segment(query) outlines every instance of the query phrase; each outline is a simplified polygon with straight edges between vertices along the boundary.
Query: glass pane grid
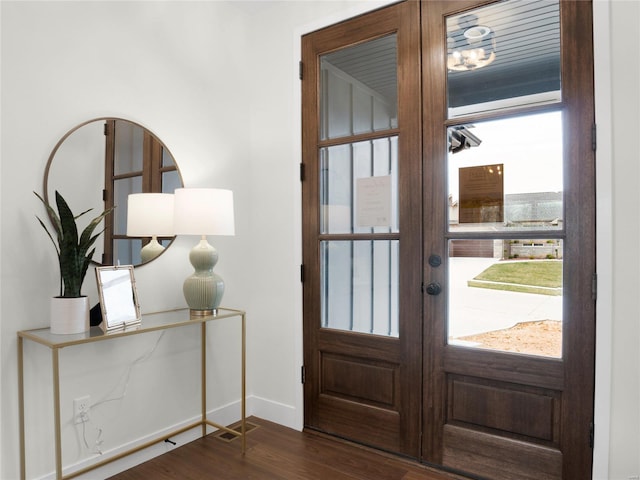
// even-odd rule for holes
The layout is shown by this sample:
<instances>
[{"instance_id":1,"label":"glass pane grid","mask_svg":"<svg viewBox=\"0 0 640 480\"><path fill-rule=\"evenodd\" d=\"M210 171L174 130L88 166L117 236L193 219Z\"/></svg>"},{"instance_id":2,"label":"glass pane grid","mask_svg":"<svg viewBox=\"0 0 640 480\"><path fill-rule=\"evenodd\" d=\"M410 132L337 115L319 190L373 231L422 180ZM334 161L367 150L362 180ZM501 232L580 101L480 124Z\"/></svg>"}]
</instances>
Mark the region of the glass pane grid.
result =
<instances>
[{"instance_id":1,"label":"glass pane grid","mask_svg":"<svg viewBox=\"0 0 640 480\"><path fill-rule=\"evenodd\" d=\"M561 357L563 312L562 306L564 222L562 112L543 113L453 126L448 129L449 154L447 158L448 192L449 285L448 292L448 343L452 345L557 358ZM500 233L510 233L509 237L500 237Z\"/></svg>"},{"instance_id":2,"label":"glass pane grid","mask_svg":"<svg viewBox=\"0 0 640 480\"><path fill-rule=\"evenodd\" d=\"M398 233L398 141L394 131L390 136L380 136L382 131L397 129L397 35L393 34L320 56L320 136L322 140L345 139L342 143L324 147L319 150L320 232L324 239L320 242L322 327L388 336L398 336L398 239L352 239L359 235L386 235ZM349 141L350 136L373 134L377 137L369 140ZM351 239L341 240L340 235L352 235Z\"/></svg>"}]
</instances>

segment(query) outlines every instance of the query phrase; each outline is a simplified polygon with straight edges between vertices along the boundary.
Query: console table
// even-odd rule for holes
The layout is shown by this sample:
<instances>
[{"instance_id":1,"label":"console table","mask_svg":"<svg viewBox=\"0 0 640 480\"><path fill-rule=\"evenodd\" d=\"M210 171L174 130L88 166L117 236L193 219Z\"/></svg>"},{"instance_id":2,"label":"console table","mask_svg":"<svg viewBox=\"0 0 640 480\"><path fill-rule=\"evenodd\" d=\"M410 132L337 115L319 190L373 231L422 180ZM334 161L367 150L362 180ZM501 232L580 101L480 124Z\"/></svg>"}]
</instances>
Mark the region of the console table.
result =
<instances>
[{"instance_id":1,"label":"console table","mask_svg":"<svg viewBox=\"0 0 640 480\"><path fill-rule=\"evenodd\" d=\"M219 307L215 315L191 317L188 309L181 309L142 315L142 323L130 329L114 331L105 333L98 327L92 327L87 333L64 335L52 335L49 328L18 331L18 376L21 480L26 478L24 390L24 341L28 340L46 346L51 350L53 375L53 405L54 421L56 478L61 480L75 477L161 442L170 437L198 427L202 427L202 436L206 435L207 425L224 431L241 438L241 447L243 455L246 448L246 384L246 316L245 311ZM201 351L201 419L196 422L131 449L95 463L87 467L63 476L62 459L60 400L59 353L62 348L73 347L93 342L112 341L125 336L140 335L155 331L185 327L200 323ZM216 423L207 418L206 379L206 340L207 324L212 321L218 321L230 318L241 319L241 418L239 431L227 427Z\"/></svg>"}]
</instances>

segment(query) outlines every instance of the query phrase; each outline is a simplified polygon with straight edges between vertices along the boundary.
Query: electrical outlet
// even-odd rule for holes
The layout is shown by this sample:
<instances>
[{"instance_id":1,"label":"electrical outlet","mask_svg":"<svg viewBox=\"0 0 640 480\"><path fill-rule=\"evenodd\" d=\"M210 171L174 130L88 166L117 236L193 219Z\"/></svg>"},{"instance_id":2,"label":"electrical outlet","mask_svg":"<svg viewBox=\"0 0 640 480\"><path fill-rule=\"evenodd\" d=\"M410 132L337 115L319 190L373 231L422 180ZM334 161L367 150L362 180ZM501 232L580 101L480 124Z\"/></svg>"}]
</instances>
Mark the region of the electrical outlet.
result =
<instances>
[{"instance_id":1,"label":"electrical outlet","mask_svg":"<svg viewBox=\"0 0 640 480\"><path fill-rule=\"evenodd\" d=\"M74 422L76 424L84 423L88 420L88 416L90 407L90 395L85 396L76 398L73 402Z\"/></svg>"}]
</instances>

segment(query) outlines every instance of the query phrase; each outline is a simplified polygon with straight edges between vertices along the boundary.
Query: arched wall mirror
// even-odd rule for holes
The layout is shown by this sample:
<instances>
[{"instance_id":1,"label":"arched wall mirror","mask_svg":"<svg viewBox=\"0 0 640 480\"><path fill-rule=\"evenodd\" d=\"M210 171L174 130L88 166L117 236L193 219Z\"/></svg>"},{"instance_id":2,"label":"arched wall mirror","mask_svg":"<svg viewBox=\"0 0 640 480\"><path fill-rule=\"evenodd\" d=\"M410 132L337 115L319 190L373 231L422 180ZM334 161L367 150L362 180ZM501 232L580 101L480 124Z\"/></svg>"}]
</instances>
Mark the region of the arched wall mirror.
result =
<instances>
[{"instance_id":1,"label":"arched wall mirror","mask_svg":"<svg viewBox=\"0 0 640 480\"><path fill-rule=\"evenodd\" d=\"M94 262L101 265L142 265L140 250L151 239L127 237L127 198L130 193L172 193L175 189L183 186L182 178L174 158L166 147L152 132L136 123L118 118L97 118L79 125L65 134L52 151L46 166L44 180L44 199L55 207L55 190L59 191L69 204L75 215L92 207L96 215L105 209L115 206L114 212L105 218L103 241L97 241ZM173 237L161 237L157 240L166 247L172 242Z\"/></svg>"}]
</instances>

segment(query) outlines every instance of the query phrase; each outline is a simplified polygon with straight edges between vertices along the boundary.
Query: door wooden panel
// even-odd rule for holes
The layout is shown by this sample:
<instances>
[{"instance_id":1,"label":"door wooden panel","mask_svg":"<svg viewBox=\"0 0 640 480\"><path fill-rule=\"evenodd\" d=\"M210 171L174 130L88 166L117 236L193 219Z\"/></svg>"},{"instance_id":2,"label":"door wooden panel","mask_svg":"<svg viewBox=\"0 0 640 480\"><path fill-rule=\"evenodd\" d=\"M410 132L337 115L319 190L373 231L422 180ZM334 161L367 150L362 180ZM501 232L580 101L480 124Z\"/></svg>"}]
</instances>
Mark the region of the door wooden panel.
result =
<instances>
[{"instance_id":1,"label":"door wooden panel","mask_svg":"<svg viewBox=\"0 0 640 480\"><path fill-rule=\"evenodd\" d=\"M560 392L528 387L520 385L486 381L450 375L448 379L448 423L466 424L484 429L511 434L515 437L526 437L530 440L557 445L560 441L559 414L561 410Z\"/></svg>"},{"instance_id":2,"label":"door wooden panel","mask_svg":"<svg viewBox=\"0 0 640 480\"><path fill-rule=\"evenodd\" d=\"M383 408L389 408L397 410L396 398L397 388L396 381L398 370L398 365L385 363L373 364L369 358L360 358L344 355L335 355L324 352L320 361L321 395L328 396L370 404Z\"/></svg>"},{"instance_id":3,"label":"door wooden panel","mask_svg":"<svg viewBox=\"0 0 640 480\"><path fill-rule=\"evenodd\" d=\"M462 471L471 472L481 477L491 479L543 480L558 480L562 478L573 478L562 476L563 455L558 449L535 445L514 439L504 438L477 430L469 429L447 424L444 428L443 455L443 464L451 468Z\"/></svg>"}]
</instances>

